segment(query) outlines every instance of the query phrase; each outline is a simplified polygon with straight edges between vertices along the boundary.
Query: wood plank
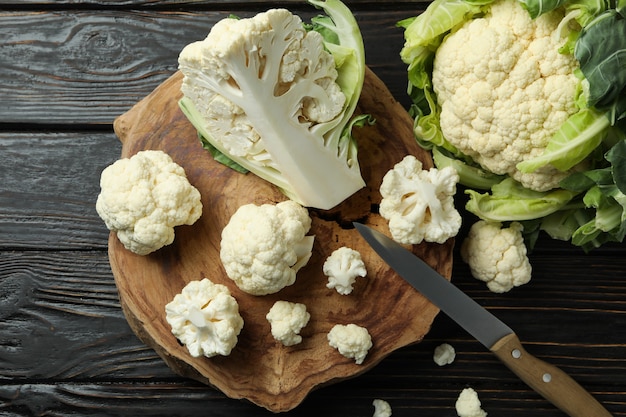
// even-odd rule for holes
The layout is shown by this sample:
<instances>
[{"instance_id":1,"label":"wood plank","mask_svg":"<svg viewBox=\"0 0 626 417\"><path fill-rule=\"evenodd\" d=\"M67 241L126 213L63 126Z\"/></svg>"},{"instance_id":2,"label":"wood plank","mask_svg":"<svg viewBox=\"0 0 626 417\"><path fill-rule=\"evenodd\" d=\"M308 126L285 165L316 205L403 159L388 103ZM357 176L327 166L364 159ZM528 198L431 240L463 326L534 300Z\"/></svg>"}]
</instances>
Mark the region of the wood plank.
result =
<instances>
[{"instance_id":1,"label":"wood plank","mask_svg":"<svg viewBox=\"0 0 626 417\"><path fill-rule=\"evenodd\" d=\"M89 124L108 124L155 88L176 70L178 54L187 43L204 38L214 23L230 14L233 10L184 12L168 12L106 9L102 10L67 10L44 12L0 12L0 54L3 58L3 70L0 74L0 123ZM362 27L377 28L364 34L368 64L387 85L396 98L406 105L406 67L399 59L389 61L389 50L400 51L403 43L403 33L394 23L414 13L390 11L382 17L379 11L354 12ZM318 12L306 6L300 14L306 20ZM236 12L243 17L253 13L241 10Z\"/></svg>"},{"instance_id":2,"label":"wood plank","mask_svg":"<svg viewBox=\"0 0 626 417\"><path fill-rule=\"evenodd\" d=\"M120 157L121 145L114 133L80 132L58 133L30 132L0 132L0 150L4 160L0 167L0 248L34 248L65 249L106 248L108 232L95 210L95 203L99 190L99 178L102 170Z\"/></svg>"}]
</instances>

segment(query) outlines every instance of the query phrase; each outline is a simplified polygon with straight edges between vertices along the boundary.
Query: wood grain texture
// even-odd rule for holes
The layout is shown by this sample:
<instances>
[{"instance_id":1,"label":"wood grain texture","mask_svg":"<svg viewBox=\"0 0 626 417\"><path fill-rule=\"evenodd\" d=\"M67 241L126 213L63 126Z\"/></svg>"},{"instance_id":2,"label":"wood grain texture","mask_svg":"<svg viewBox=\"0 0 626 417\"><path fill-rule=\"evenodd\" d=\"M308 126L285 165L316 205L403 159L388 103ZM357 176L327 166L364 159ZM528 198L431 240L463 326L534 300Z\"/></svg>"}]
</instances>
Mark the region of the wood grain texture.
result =
<instances>
[{"instance_id":1,"label":"wood grain texture","mask_svg":"<svg viewBox=\"0 0 626 417\"><path fill-rule=\"evenodd\" d=\"M368 70L357 112L371 115L378 123L353 131L359 146L359 162L366 187L330 211L311 210L312 224L310 234L316 236L312 259L299 273L295 284L271 296L255 297L240 291L225 274L219 258L220 233L234 212L243 204L273 204L287 199L275 186L251 174L242 175L216 162L200 145L195 129L178 108L182 75L177 73L115 122L115 129L123 144L122 156L128 157L143 149L160 149L166 152L185 169L190 182L200 190L204 207L202 218L192 226L180 228L174 244L148 256L137 256L125 249L113 234L108 242L111 264L126 316L139 337L154 348L175 371L217 387L232 398L244 398L277 413L295 408L315 387L358 375L368 370L395 349L420 341L427 332L438 310L402 280L374 253L353 228L342 227L357 219L387 232L386 223L375 210L381 199L378 189L385 173L407 154L413 154L428 167L432 166L430 155L418 147L413 137L411 119L372 71ZM190 281L205 278L229 287L237 301L245 324L236 347L228 357L194 358L175 339L165 318L165 306ZM332 252L343 245L360 251L370 279L359 282L350 297L343 296L327 288L321 265ZM277 299L304 303L313 318L303 331L303 343L286 349L272 338L265 315ZM328 345L327 334L334 324L355 323L368 329L374 344L362 366L340 355ZM443 245L423 244L414 246L413 251L446 276L450 278L453 244L452 240Z\"/></svg>"},{"instance_id":2,"label":"wood grain texture","mask_svg":"<svg viewBox=\"0 0 626 417\"><path fill-rule=\"evenodd\" d=\"M234 12L226 7L216 10L201 11L103 10L66 10L47 12L0 12L0 54L3 58L0 79L0 121L14 123L35 123L80 125L85 124L103 125L109 124L176 71L178 54L187 43L204 38L213 24ZM355 13L360 25L374 29L364 32L367 63L383 80L397 99L408 106L406 91L406 66L401 63L398 55L403 43L402 31L395 26L396 22L413 14L406 11L390 11L381 16L380 11L365 10ZM314 8L301 4L295 11L306 20L317 13ZM244 8L235 12L242 17L253 15L250 9ZM399 59L389 60L389 53L394 50Z\"/></svg>"},{"instance_id":3,"label":"wood grain texture","mask_svg":"<svg viewBox=\"0 0 626 417\"><path fill-rule=\"evenodd\" d=\"M247 13L267 7L271 2L144 0L0 0L0 68L0 229L0 415L4 417L39 416L269 416L273 414L247 402L229 399L219 391L173 373L156 353L135 337L121 311L106 253L108 233L93 208L100 170L119 156L121 147L112 130L112 121L175 72L179 47L196 38L222 13ZM516 330L529 352L562 368L600 399L616 417L626 417L626 246L612 243L587 255L565 242L551 241L543 236L531 257L533 281L506 294L493 294L473 278L455 253L454 282ZM465 386L475 387L489 416L526 417L558 417L564 415L521 382L492 355L443 314L439 314L422 343L397 350L363 375L313 392L287 416L371 416L374 397L388 400L395 416L455 417L454 401ZM401 103L407 104L405 67L397 58L403 39L394 22L412 14L426 2L351 1L364 31L368 62ZM454 364L439 368L432 360L432 349L446 341L458 350ZM305 4L289 0L282 3L308 10ZM464 212L465 229L474 218Z\"/></svg>"}]
</instances>

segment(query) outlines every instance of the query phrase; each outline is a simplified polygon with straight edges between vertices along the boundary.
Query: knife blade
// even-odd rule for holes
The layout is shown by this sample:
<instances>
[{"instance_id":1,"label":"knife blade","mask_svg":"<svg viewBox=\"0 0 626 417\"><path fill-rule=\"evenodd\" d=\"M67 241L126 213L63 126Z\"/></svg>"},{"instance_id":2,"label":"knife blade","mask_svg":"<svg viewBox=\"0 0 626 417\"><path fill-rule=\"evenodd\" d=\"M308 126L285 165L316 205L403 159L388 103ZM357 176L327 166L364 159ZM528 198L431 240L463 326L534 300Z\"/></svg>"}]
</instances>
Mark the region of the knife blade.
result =
<instances>
[{"instance_id":1,"label":"knife blade","mask_svg":"<svg viewBox=\"0 0 626 417\"><path fill-rule=\"evenodd\" d=\"M446 279L418 257L398 243L382 233L355 221L354 226L376 253L404 279L493 353L517 376L542 396L571 417L611 417L610 413L587 391L562 370L539 359L528 353L513 330Z\"/></svg>"}]
</instances>

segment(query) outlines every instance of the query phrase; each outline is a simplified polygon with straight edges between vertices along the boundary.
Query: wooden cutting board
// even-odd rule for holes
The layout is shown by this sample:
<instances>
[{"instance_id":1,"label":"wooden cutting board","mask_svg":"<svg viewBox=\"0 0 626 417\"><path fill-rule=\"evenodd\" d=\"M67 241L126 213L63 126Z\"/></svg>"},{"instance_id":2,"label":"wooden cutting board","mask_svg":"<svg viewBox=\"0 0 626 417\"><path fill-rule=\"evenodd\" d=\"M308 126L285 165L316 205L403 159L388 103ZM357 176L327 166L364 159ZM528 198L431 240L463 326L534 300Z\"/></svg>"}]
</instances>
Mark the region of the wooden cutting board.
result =
<instances>
[{"instance_id":1,"label":"wooden cutting board","mask_svg":"<svg viewBox=\"0 0 626 417\"><path fill-rule=\"evenodd\" d=\"M376 212L381 199L378 189L384 174L407 154L414 154L428 168L432 166L430 156L415 143L411 118L372 71L368 69L357 113L369 113L376 119L375 125L356 129L355 135L359 143L359 161L367 186L331 211L310 210L313 221L310 233L316 236L312 257L306 267L300 270L295 284L273 295L259 297L242 293L225 274L219 258L220 233L238 206L249 203L275 203L286 199L277 188L251 174L243 175L216 163L201 146L195 130L178 108L182 75L178 72L115 121L115 131L123 144L121 157L129 157L142 150L157 149L165 151L184 168L191 183L201 191L203 207L202 217L194 225L176 227L176 238L173 244L147 256L139 256L127 251L112 232L109 241L109 257L124 313L131 327L141 340L154 349L175 372L217 388L229 397L248 400L273 412L292 410L315 388L359 375L371 368L396 349L422 340L439 310L395 274L369 247L350 223L356 219L389 235L387 224ZM193 358L172 334L166 321L164 307L187 283L205 277L228 286L237 300L245 323L237 344L229 357ZM326 286L327 279L322 272L322 265L331 252L345 245L361 252L369 276L358 280L351 295L341 295ZM286 348L272 338L265 315L276 300L305 303L311 315L310 323L302 331L303 343ZM328 345L327 333L334 325L353 323L366 327L372 336L373 344L364 363L359 366ZM411 250L446 277L451 277L453 240L443 244L416 244Z\"/></svg>"}]
</instances>

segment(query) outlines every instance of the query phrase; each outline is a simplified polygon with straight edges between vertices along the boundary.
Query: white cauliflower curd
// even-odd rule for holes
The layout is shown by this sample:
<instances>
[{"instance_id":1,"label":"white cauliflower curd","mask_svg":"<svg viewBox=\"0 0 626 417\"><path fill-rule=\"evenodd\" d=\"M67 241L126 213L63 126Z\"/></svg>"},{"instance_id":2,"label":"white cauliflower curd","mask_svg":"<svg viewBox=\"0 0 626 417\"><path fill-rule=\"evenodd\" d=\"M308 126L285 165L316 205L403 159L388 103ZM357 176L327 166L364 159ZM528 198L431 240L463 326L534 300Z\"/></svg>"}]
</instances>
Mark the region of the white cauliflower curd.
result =
<instances>
[{"instance_id":1,"label":"white cauliflower curd","mask_svg":"<svg viewBox=\"0 0 626 417\"><path fill-rule=\"evenodd\" d=\"M172 243L175 237L174 226L190 225L197 221L202 213L202 205L199 191L189 183L183 168L174 162L165 152L156 150L145 150L129 158L120 159L103 170L100 180L101 191L96 201L96 210L109 230L116 232L118 238L127 249L140 255L146 255Z\"/></svg>"},{"instance_id":2,"label":"white cauliflower curd","mask_svg":"<svg viewBox=\"0 0 626 417\"><path fill-rule=\"evenodd\" d=\"M444 366L453 363L456 357L456 352L453 346L447 343L443 343L434 348L433 359L436 364L440 366Z\"/></svg>"},{"instance_id":3,"label":"white cauliflower curd","mask_svg":"<svg viewBox=\"0 0 626 417\"><path fill-rule=\"evenodd\" d=\"M477 392L472 388L465 388L459 395L455 405L456 411L459 417L486 417L487 413L481 408L482 405L479 399Z\"/></svg>"},{"instance_id":4,"label":"white cauliflower curd","mask_svg":"<svg viewBox=\"0 0 626 417\"><path fill-rule=\"evenodd\" d=\"M261 205L247 204L238 208L222 231L221 240L220 257L228 277L233 280L242 291L255 295L263 295L275 293L295 282L297 271L305 265L311 257L314 237L306 235L310 229L311 221L307 209L293 201L289 200L276 204L265 204Z\"/></svg>"},{"instance_id":5,"label":"white cauliflower curd","mask_svg":"<svg viewBox=\"0 0 626 417\"><path fill-rule=\"evenodd\" d=\"M228 356L237 343L239 334L243 327L244 323L239 313L238 303L231 295L227 287L223 285L214 283L207 278L200 281L191 281L174 298L165 308L167 321L171 326L173 335L185 345L192 356L197 357L203 356L210 357L221 355Z\"/></svg>"},{"instance_id":6,"label":"white cauliflower curd","mask_svg":"<svg viewBox=\"0 0 626 417\"><path fill-rule=\"evenodd\" d=\"M390 417L392 414L392 410L390 405L387 401L380 399L376 399L373 401L373 405L375 409L374 412L373 417Z\"/></svg>"},{"instance_id":7,"label":"white cauliflower curd","mask_svg":"<svg viewBox=\"0 0 626 417\"><path fill-rule=\"evenodd\" d=\"M468 21L445 38L435 55L432 73L432 84L441 108L440 123L442 133L448 142L493 173L509 175L527 188L537 191L544 191L557 187L560 180L569 174L548 165L534 172L524 173L515 167L521 162L541 155L551 137L570 116L578 111L575 103L577 87L580 81L574 73L579 64L572 55L559 53L559 48L567 41L560 34L559 24L564 12L556 10L532 19L519 1L500 0L493 3L485 16Z\"/></svg>"},{"instance_id":8,"label":"white cauliflower curd","mask_svg":"<svg viewBox=\"0 0 626 417\"><path fill-rule=\"evenodd\" d=\"M463 260L469 265L472 274L475 278L487 283L487 287L493 292L498 293L508 292L513 288L530 282L532 271L522 233L523 227L519 222L514 222L507 228L503 228L501 224L480 220L473 224L466 238L462 243L460 252Z\"/></svg>"},{"instance_id":9,"label":"white cauliflower curd","mask_svg":"<svg viewBox=\"0 0 626 417\"><path fill-rule=\"evenodd\" d=\"M307 312L306 305L299 303L294 303L286 301L276 301L266 315L266 319L270 322L271 328L271 332L274 338L279 341L285 346L291 346L302 342L302 337L300 334L301 329L305 327L308 323L310 318L310 313Z\"/></svg>"},{"instance_id":10,"label":"white cauliflower curd","mask_svg":"<svg viewBox=\"0 0 626 417\"><path fill-rule=\"evenodd\" d=\"M371 336L366 328L353 324L349 324L345 325L337 324L330 331L327 336L330 346L336 348L340 354L348 358L353 358L356 364L362 364L370 348L373 346Z\"/></svg>"},{"instance_id":11,"label":"white cauliflower curd","mask_svg":"<svg viewBox=\"0 0 626 417\"><path fill-rule=\"evenodd\" d=\"M418 244L423 241L441 243L456 235L461 227L462 219L454 204L454 196L459 177L456 171L450 167L440 169L434 168L425 171L421 162L415 156L407 155L389 171L384 175L380 190L382 200L380 204L380 215L388 221L390 232L394 240L404 244Z\"/></svg>"},{"instance_id":12,"label":"white cauliflower curd","mask_svg":"<svg viewBox=\"0 0 626 417\"><path fill-rule=\"evenodd\" d=\"M339 294L346 295L350 294L353 290L353 285L358 277L365 277L367 274L366 268L359 252L353 249L346 247L342 247L332 252L323 265L323 272L328 278L327 288L334 288Z\"/></svg>"}]
</instances>

